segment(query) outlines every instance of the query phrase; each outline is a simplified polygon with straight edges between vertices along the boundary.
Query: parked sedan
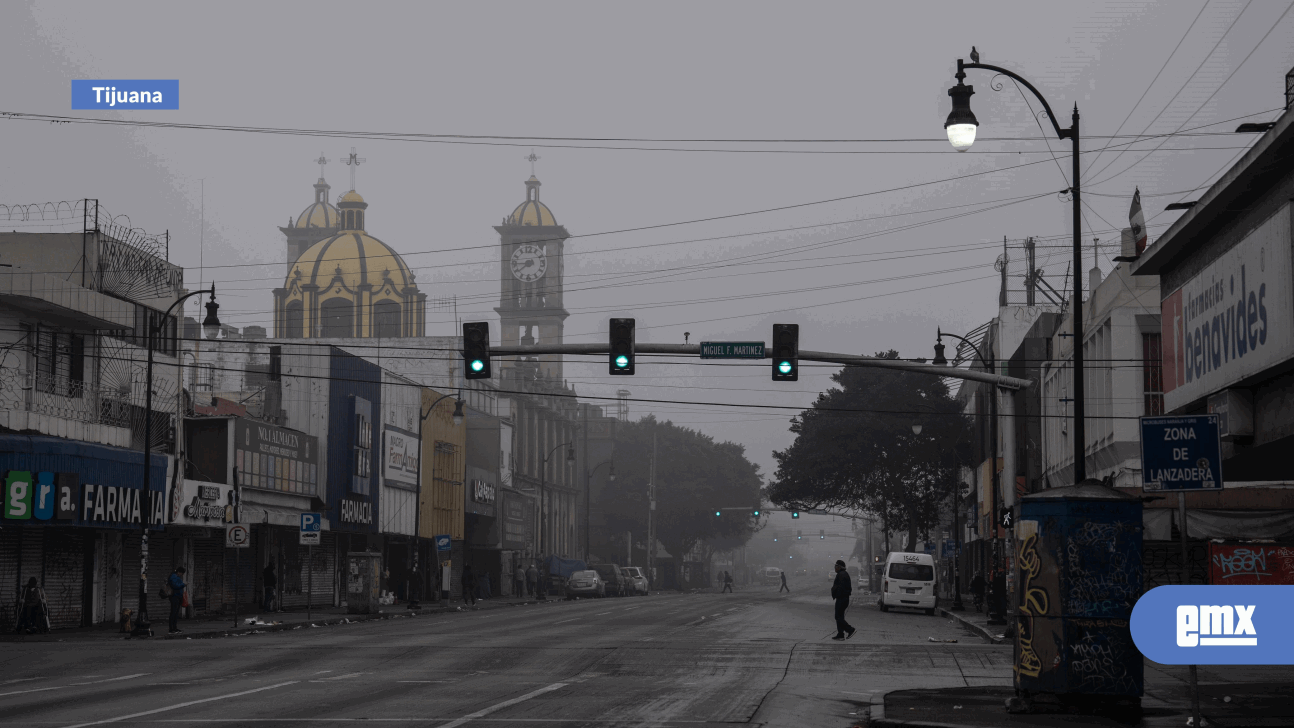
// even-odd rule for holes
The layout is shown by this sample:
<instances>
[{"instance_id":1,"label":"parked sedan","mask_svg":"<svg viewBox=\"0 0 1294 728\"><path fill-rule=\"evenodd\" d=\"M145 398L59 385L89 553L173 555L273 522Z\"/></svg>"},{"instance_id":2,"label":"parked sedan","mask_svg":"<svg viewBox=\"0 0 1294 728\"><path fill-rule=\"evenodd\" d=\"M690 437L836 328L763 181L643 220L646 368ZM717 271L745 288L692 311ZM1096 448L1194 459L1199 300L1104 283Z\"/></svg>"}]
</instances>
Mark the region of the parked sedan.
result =
<instances>
[{"instance_id":1,"label":"parked sedan","mask_svg":"<svg viewBox=\"0 0 1294 728\"><path fill-rule=\"evenodd\" d=\"M622 575L619 565L613 564L592 564L589 569L595 570L606 584L605 590L607 595L616 596L629 596L630 589L628 579Z\"/></svg>"},{"instance_id":2,"label":"parked sedan","mask_svg":"<svg viewBox=\"0 0 1294 728\"><path fill-rule=\"evenodd\" d=\"M600 598L606 596L606 583L596 571L589 570L575 572L568 580L566 586L566 595L571 598L580 596Z\"/></svg>"},{"instance_id":3,"label":"parked sedan","mask_svg":"<svg viewBox=\"0 0 1294 728\"><path fill-rule=\"evenodd\" d=\"M631 594L636 594L649 595L649 586L648 581L641 567L623 567L621 570L623 575L629 580Z\"/></svg>"}]
</instances>

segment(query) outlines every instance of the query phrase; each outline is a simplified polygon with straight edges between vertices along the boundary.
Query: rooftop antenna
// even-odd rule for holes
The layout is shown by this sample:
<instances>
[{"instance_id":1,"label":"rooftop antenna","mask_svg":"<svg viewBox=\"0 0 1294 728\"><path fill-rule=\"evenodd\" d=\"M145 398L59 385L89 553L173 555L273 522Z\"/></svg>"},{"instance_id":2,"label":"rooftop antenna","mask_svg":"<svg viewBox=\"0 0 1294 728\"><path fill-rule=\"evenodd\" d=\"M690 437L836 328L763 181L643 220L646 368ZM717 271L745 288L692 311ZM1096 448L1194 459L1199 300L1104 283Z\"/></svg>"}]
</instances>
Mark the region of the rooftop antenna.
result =
<instances>
[{"instance_id":1,"label":"rooftop antenna","mask_svg":"<svg viewBox=\"0 0 1294 728\"><path fill-rule=\"evenodd\" d=\"M355 178L356 167L362 163L367 161L366 158L358 158L355 147L351 147L350 154L348 158L343 162L350 167L350 190L353 191L357 188Z\"/></svg>"}]
</instances>

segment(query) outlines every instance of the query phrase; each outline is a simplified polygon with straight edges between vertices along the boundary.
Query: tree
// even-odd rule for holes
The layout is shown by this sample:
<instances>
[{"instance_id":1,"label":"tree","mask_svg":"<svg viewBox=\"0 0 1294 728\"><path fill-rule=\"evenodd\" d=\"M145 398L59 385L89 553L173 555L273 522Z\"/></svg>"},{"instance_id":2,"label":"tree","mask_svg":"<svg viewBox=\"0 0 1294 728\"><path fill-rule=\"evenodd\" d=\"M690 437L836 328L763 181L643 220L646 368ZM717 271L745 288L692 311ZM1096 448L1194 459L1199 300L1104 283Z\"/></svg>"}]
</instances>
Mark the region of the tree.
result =
<instances>
[{"instance_id":1,"label":"tree","mask_svg":"<svg viewBox=\"0 0 1294 728\"><path fill-rule=\"evenodd\" d=\"M885 532L908 531L908 550L939 525L941 505L952 495L958 467L969 460L969 424L942 379L928 375L880 368L845 367L831 377L837 386L819 395L813 406L792 420L791 429L797 440L787 449L773 454L779 465L768 493L773 503L790 507L870 511L880 516ZM895 351L878 354L881 358L898 358ZM921 425L921 435L913 433L913 424Z\"/></svg>"},{"instance_id":2,"label":"tree","mask_svg":"<svg viewBox=\"0 0 1294 728\"><path fill-rule=\"evenodd\" d=\"M654 436L656 440L657 462L655 526L656 536L681 569L683 556L706 540L730 549L747 541L757 525L748 511L723 510L717 518L715 510L743 506L756 509L762 503L761 482L757 465L746 459L742 445L718 441L700 432L647 416L636 422L621 424L616 429L615 453L617 477L604 494L606 522L611 533L647 533L647 492Z\"/></svg>"}]
</instances>

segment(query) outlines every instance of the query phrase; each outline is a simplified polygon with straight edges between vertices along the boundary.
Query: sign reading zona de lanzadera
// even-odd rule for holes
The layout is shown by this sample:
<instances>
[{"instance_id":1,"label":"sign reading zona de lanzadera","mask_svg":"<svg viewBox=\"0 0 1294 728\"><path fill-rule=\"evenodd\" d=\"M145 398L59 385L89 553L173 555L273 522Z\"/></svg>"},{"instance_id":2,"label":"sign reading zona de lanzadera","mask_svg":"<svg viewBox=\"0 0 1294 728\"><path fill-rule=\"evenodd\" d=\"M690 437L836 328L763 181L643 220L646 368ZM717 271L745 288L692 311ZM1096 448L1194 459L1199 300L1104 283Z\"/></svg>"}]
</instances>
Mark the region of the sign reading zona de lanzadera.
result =
<instances>
[{"instance_id":1,"label":"sign reading zona de lanzadera","mask_svg":"<svg viewBox=\"0 0 1294 728\"><path fill-rule=\"evenodd\" d=\"M1198 415L1194 416L1157 416L1140 418L1141 430L1143 487L1146 492L1205 490L1219 490L1223 488L1220 451L1219 424L1217 415Z\"/></svg>"},{"instance_id":2,"label":"sign reading zona de lanzadera","mask_svg":"<svg viewBox=\"0 0 1294 728\"><path fill-rule=\"evenodd\" d=\"M1294 664L1294 622L1288 619L1288 606L1294 598L1294 586L1274 585L1170 585L1157 587L1143 595L1134 607L1130 626L1134 642L1143 655L1159 664L1235 665Z\"/></svg>"}]
</instances>

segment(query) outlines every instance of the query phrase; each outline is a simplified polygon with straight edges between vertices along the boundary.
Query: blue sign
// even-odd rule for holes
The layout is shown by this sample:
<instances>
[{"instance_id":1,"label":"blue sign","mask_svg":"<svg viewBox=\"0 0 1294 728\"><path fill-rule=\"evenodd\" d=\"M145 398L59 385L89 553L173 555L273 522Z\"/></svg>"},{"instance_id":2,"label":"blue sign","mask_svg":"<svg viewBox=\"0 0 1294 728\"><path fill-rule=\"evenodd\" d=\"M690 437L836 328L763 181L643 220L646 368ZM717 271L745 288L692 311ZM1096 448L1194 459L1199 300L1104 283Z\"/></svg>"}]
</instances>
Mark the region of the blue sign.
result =
<instances>
[{"instance_id":1,"label":"blue sign","mask_svg":"<svg viewBox=\"0 0 1294 728\"><path fill-rule=\"evenodd\" d=\"M447 535L438 535L434 538L437 551L451 551L451 536Z\"/></svg>"},{"instance_id":2,"label":"blue sign","mask_svg":"<svg viewBox=\"0 0 1294 728\"><path fill-rule=\"evenodd\" d=\"M179 80L71 80L71 108L93 110L179 110Z\"/></svg>"},{"instance_id":3,"label":"blue sign","mask_svg":"<svg viewBox=\"0 0 1294 728\"><path fill-rule=\"evenodd\" d=\"M1221 462L1218 415L1199 415L1195 416L1160 416L1140 418L1142 450L1143 489L1148 492L1221 490L1223 486Z\"/></svg>"},{"instance_id":4,"label":"blue sign","mask_svg":"<svg viewBox=\"0 0 1294 728\"><path fill-rule=\"evenodd\" d=\"M300 532L321 532L322 528L322 517L321 513L307 512L300 513Z\"/></svg>"},{"instance_id":5,"label":"blue sign","mask_svg":"<svg viewBox=\"0 0 1294 728\"><path fill-rule=\"evenodd\" d=\"M956 541L953 539L945 539L941 545L941 558L952 558L959 554Z\"/></svg>"},{"instance_id":6,"label":"blue sign","mask_svg":"<svg viewBox=\"0 0 1294 728\"><path fill-rule=\"evenodd\" d=\"M1289 605L1294 598L1294 585L1172 585L1158 587L1144 594L1133 608L1130 625L1135 646L1146 657L1161 664L1178 665L1294 665L1294 621L1287 618Z\"/></svg>"}]
</instances>

